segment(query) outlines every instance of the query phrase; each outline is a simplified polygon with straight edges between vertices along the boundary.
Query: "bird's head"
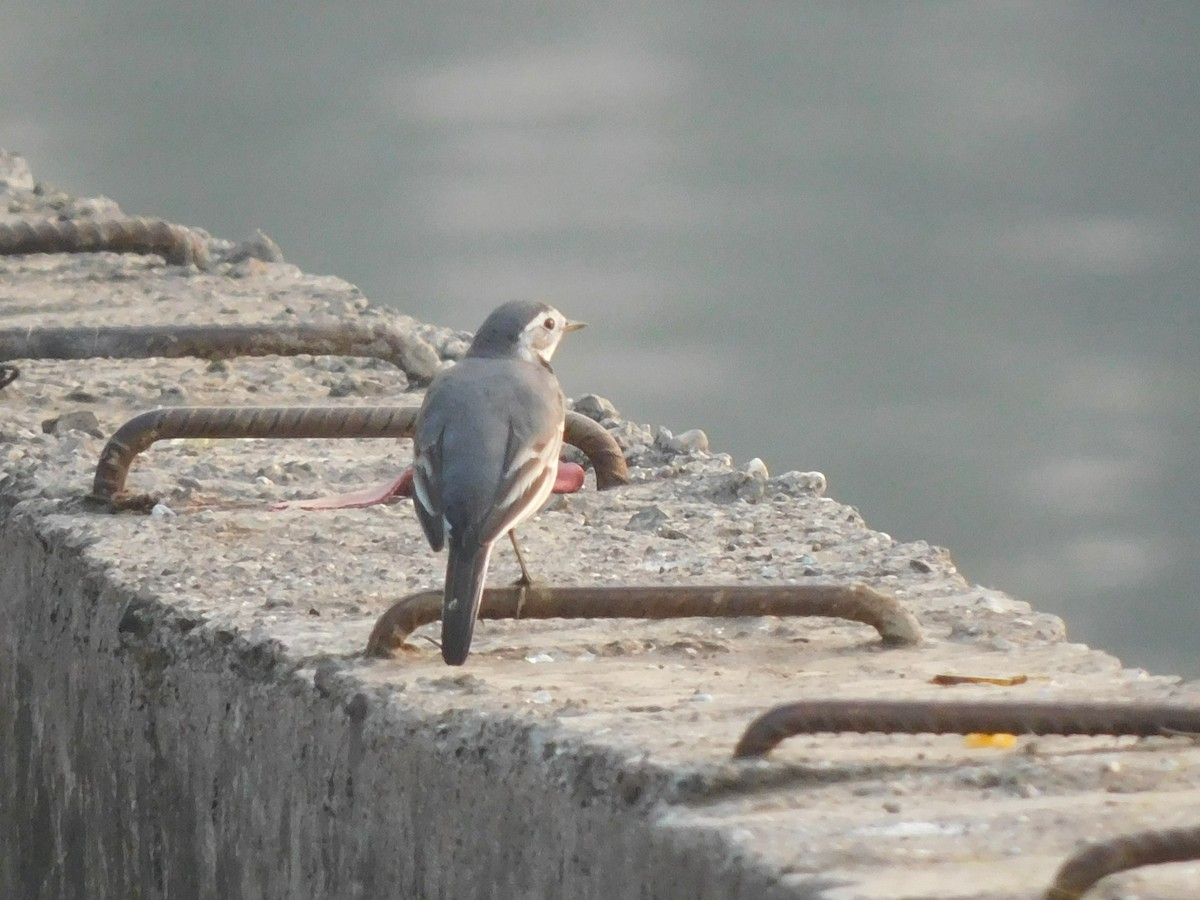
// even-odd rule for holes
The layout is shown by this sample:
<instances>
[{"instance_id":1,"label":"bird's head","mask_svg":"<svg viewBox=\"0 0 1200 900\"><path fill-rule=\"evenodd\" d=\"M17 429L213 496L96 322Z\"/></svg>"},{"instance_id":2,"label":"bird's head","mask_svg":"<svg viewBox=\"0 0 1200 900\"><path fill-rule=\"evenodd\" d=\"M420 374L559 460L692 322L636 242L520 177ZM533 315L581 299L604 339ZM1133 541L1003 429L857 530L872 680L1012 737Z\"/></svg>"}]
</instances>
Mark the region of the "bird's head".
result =
<instances>
[{"instance_id":1,"label":"bird's head","mask_svg":"<svg viewBox=\"0 0 1200 900\"><path fill-rule=\"evenodd\" d=\"M545 304L531 301L513 301L501 305L490 314L478 330L467 353L468 357L501 358L515 358L548 365L563 335L583 327L586 323L569 321L559 310Z\"/></svg>"}]
</instances>

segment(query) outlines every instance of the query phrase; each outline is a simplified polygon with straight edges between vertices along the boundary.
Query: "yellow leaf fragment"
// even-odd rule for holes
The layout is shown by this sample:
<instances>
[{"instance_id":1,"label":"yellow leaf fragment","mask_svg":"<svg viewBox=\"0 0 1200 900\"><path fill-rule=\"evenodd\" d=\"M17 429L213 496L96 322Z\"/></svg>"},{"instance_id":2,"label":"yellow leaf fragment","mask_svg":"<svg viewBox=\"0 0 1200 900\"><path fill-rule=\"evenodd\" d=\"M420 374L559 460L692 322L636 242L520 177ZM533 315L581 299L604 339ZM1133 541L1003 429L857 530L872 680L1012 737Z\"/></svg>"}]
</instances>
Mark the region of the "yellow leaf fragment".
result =
<instances>
[{"instance_id":1,"label":"yellow leaf fragment","mask_svg":"<svg viewBox=\"0 0 1200 900\"><path fill-rule=\"evenodd\" d=\"M988 748L999 749L1011 749L1016 743L1017 739L1016 735L1007 733L970 733L964 736L965 746L969 749L984 749Z\"/></svg>"}]
</instances>

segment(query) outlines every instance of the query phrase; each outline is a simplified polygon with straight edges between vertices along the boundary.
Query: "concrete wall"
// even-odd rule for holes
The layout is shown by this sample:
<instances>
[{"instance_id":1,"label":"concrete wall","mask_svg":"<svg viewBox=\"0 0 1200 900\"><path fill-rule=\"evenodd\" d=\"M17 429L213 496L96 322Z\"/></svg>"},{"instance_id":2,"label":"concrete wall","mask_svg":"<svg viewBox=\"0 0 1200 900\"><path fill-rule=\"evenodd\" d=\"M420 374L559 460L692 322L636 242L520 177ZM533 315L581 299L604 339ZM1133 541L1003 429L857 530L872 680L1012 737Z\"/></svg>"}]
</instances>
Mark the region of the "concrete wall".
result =
<instances>
[{"instance_id":1,"label":"concrete wall","mask_svg":"<svg viewBox=\"0 0 1200 900\"><path fill-rule=\"evenodd\" d=\"M1 896L6 898L453 897L689 897L773 896L768 875L729 864L707 836L653 826L651 815L668 776L648 769L635 780L619 759L561 753L536 727L516 728L465 712L431 721L387 706L384 694L358 691L330 665L315 679L268 642L256 643L191 623L154 598L131 596L107 581L103 569L37 516L8 518L0 528L0 588L5 626L0 632L0 733L7 735L0 758Z\"/></svg>"}]
</instances>

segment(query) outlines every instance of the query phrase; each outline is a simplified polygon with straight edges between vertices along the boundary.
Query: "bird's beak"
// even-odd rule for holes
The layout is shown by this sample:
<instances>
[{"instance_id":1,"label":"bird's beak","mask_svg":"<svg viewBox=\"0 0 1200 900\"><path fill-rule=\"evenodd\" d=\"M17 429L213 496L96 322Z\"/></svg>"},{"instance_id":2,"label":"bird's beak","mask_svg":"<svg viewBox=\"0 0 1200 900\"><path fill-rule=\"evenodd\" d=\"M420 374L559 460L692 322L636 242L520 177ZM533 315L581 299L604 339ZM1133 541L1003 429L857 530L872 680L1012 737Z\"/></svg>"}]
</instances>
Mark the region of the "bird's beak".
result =
<instances>
[{"instance_id":1,"label":"bird's beak","mask_svg":"<svg viewBox=\"0 0 1200 900\"><path fill-rule=\"evenodd\" d=\"M581 329L587 326L587 322L568 321L564 324L564 333L567 333Z\"/></svg>"}]
</instances>

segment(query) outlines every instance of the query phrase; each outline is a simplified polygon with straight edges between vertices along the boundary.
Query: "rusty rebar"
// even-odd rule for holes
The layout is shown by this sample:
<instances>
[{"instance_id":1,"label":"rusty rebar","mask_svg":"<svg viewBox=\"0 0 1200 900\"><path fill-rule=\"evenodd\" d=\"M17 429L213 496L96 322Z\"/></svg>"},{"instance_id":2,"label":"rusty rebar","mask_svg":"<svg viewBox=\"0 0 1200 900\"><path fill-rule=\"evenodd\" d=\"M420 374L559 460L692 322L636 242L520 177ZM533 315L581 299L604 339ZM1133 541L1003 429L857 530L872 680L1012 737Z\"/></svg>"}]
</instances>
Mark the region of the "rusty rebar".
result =
<instances>
[{"instance_id":1,"label":"rusty rebar","mask_svg":"<svg viewBox=\"0 0 1200 900\"><path fill-rule=\"evenodd\" d=\"M183 438L330 438L353 437L369 438L404 437L410 435L416 412L416 407L177 407L156 410L138 415L120 427L103 449L93 480L93 496L110 501L124 492L129 470L136 456L160 440Z\"/></svg>"},{"instance_id":2,"label":"rusty rebar","mask_svg":"<svg viewBox=\"0 0 1200 900\"><path fill-rule=\"evenodd\" d=\"M1078 900L1097 882L1110 874L1144 866L1200 860L1200 825L1182 828L1148 831L1124 835L1085 847L1067 859L1056 873L1055 880L1044 896L1044 900Z\"/></svg>"},{"instance_id":3,"label":"rusty rebar","mask_svg":"<svg viewBox=\"0 0 1200 900\"><path fill-rule=\"evenodd\" d=\"M886 644L909 645L920 642L920 628L914 616L893 596L861 584L811 584L805 585L613 586L559 587L541 585L485 589L479 618L584 619L612 618L663 619L695 617L800 616L842 618L874 626ZM366 656L386 656L403 645L406 638L418 627L441 619L443 598L441 589L412 594L395 603L379 618L368 639Z\"/></svg>"},{"instance_id":4,"label":"rusty rebar","mask_svg":"<svg viewBox=\"0 0 1200 900\"><path fill-rule=\"evenodd\" d=\"M1050 702L835 700L813 700L780 705L755 718L745 730L734 751L735 758L763 757L784 740L795 735L827 732L932 734L1004 733L1046 735L1117 735L1150 736L1173 732L1200 733L1200 709L1166 704L1094 703L1068 701Z\"/></svg>"},{"instance_id":5,"label":"rusty rebar","mask_svg":"<svg viewBox=\"0 0 1200 900\"><path fill-rule=\"evenodd\" d=\"M65 360L95 358L126 359L195 357L208 360L241 357L320 355L377 358L391 363L404 371L414 384L426 385L438 369L440 361L434 348L418 337L383 323L332 320L328 322L293 324L274 323L222 325L81 326L16 328L0 329L0 359L50 359Z\"/></svg>"},{"instance_id":6,"label":"rusty rebar","mask_svg":"<svg viewBox=\"0 0 1200 900\"><path fill-rule=\"evenodd\" d=\"M118 508L142 508L153 505L153 498L124 495L129 472L135 458L157 441L176 438L263 438L284 439L307 438L410 438L418 407L365 407L178 407L155 410L137 416L122 425L103 448L94 476L92 496ZM567 413L565 439L588 455L596 471L598 489L606 489L628 482L628 469L622 453L611 435L596 423L579 414Z\"/></svg>"},{"instance_id":7,"label":"rusty rebar","mask_svg":"<svg viewBox=\"0 0 1200 900\"><path fill-rule=\"evenodd\" d=\"M576 447L586 455L595 471L598 490L608 490L629 483L628 464L620 447L607 429L588 417L568 410L565 415L564 442Z\"/></svg>"},{"instance_id":8,"label":"rusty rebar","mask_svg":"<svg viewBox=\"0 0 1200 900\"><path fill-rule=\"evenodd\" d=\"M138 217L96 220L88 219L58 220L54 219L22 220L0 223L0 255L96 252L106 252L161 255L170 265L196 265L204 269L210 262L207 242L202 235L190 229L161 220Z\"/></svg>"}]
</instances>

